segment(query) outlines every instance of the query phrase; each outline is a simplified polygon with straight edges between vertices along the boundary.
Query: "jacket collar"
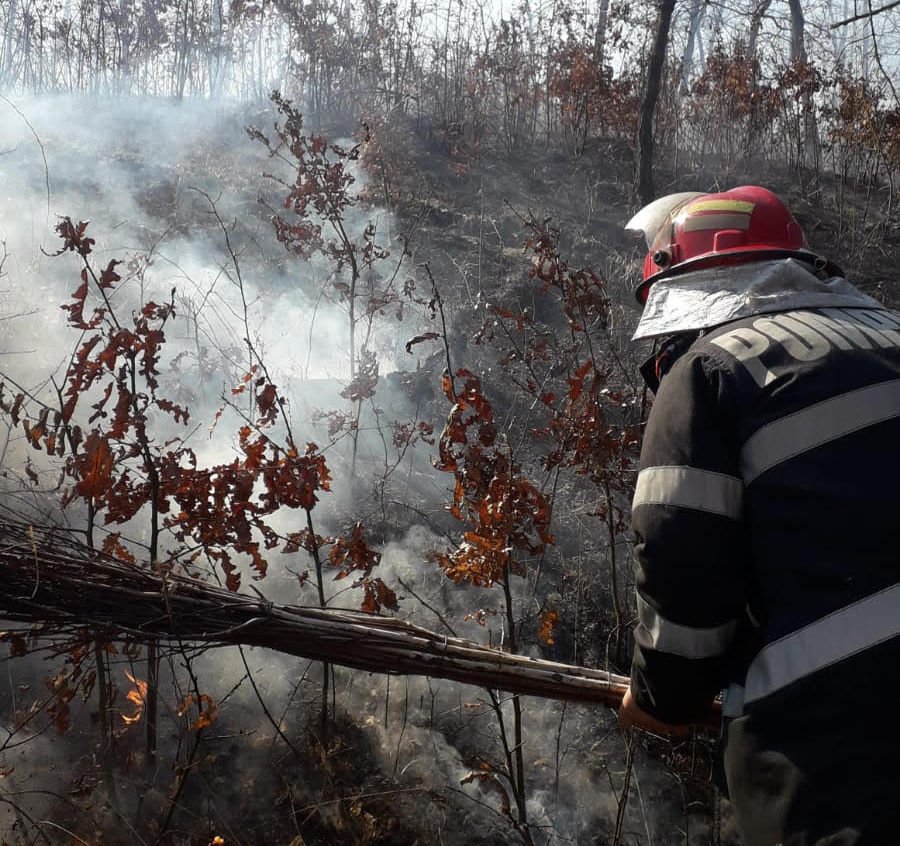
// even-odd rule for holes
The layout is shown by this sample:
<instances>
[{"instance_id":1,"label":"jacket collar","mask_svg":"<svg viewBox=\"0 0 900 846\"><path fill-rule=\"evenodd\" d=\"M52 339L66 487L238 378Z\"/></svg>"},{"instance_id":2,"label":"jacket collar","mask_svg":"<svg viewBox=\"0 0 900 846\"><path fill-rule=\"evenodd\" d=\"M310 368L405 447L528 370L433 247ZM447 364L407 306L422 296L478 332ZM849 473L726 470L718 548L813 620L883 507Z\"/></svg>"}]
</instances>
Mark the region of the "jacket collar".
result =
<instances>
[{"instance_id":1,"label":"jacket collar","mask_svg":"<svg viewBox=\"0 0 900 846\"><path fill-rule=\"evenodd\" d=\"M653 285L633 339L645 339L685 332L700 331L748 316L804 308L882 308L881 304L861 292L841 276L820 279L810 266L793 258L787 258L749 264L704 268L659 281Z\"/></svg>"}]
</instances>

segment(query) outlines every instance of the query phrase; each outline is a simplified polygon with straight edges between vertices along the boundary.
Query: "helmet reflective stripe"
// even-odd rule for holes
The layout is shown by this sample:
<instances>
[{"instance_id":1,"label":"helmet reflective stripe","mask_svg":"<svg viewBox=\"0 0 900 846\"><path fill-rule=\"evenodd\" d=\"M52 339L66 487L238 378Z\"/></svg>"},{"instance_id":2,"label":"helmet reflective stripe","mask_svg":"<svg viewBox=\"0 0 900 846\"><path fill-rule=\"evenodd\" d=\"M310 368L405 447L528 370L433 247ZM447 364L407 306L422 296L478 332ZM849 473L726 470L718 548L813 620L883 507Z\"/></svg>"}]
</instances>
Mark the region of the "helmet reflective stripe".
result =
<instances>
[{"instance_id":1,"label":"helmet reflective stripe","mask_svg":"<svg viewBox=\"0 0 900 846\"><path fill-rule=\"evenodd\" d=\"M750 226L750 214L705 214L703 215L690 215L684 220L683 230L687 232L714 229L720 230L727 229L734 229L747 230Z\"/></svg>"},{"instance_id":2,"label":"helmet reflective stripe","mask_svg":"<svg viewBox=\"0 0 900 846\"><path fill-rule=\"evenodd\" d=\"M755 203L745 201L729 200L719 200L698 201L690 204L685 210L686 214L691 214L704 211L720 211L737 212L750 214L755 207Z\"/></svg>"}]
</instances>

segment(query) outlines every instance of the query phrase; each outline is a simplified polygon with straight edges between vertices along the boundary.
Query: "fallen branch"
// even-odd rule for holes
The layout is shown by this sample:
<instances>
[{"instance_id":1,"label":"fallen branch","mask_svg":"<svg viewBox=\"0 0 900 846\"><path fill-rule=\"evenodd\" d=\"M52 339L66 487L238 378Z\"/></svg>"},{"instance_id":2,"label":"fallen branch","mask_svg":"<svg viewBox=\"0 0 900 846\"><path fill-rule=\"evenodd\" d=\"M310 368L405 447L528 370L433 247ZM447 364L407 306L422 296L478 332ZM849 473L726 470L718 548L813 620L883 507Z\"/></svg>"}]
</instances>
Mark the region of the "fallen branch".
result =
<instances>
[{"instance_id":1,"label":"fallen branch","mask_svg":"<svg viewBox=\"0 0 900 846\"><path fill-rule=\"evenodd\" d=\"M42 530L0 523L0 618L61 629L84 626L103 631L107 637L120 637L144 643L174 640L212 645L256 645L308 659L325 660L351 668L385 674L418 675L449 679L477 686L533 696L618 707L629 679L604 671L510 654L460 638L446 637L399 619L345 610L280 605L173 574L157 574L86 548L61 530Z\"/></svg>"}]
</instances>

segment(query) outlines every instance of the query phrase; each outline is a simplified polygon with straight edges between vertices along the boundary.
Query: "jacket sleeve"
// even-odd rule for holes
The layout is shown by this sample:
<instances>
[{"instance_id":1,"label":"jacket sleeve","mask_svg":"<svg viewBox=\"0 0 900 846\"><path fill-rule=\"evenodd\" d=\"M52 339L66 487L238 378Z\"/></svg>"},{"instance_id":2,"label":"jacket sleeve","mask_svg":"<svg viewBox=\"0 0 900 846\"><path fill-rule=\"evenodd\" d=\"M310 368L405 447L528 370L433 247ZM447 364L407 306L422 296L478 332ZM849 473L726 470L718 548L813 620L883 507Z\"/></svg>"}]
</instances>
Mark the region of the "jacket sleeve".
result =
<instances>
[{"instance_id":1,"label":"jacket sleeve","mask_svg":"<svg viewBox=\"0 0 900 846\"><path fill-rule=\"evenodd\" d=\"M684 355L664 378L647 422L633 507L632 524L636 539L637 623L631 684L638 706L666 723L681 724L696 721L706 714L714 697L725 685L730 655L745 617L747 544L744 536L743 495L734 404L729 398L729 376L707 355L693 349Z\"/></svg>"}]
</instances>

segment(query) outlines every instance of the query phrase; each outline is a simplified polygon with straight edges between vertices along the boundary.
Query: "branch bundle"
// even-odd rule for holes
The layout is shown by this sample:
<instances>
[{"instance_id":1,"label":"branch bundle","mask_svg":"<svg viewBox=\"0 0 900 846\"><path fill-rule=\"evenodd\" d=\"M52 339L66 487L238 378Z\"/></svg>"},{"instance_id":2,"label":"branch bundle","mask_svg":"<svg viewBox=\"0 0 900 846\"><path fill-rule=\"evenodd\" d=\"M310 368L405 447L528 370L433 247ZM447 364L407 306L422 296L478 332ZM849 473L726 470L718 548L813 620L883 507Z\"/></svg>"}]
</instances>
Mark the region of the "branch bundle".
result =
<instances>
[{"instance_id":1,"label":"branch bundle","mask_svg":"<svg viewBox=\"0 0 900 846\"><path fill-rule=\"evenodd\" d=\"M258 646L309 659L322 660L369 672L446 678L477 686L541 697L618 706L629 681L624 677L598 670L510 654L463 639L446 637L401 620L346 610L310 608L276 604L169 573L161 574L114 559L80 544L63 531L0 523L0 617L15 621L50 625L55 628L88 627L141 642L172 641L210 645L237 645Z\"/></svg>"}]
</instances>

